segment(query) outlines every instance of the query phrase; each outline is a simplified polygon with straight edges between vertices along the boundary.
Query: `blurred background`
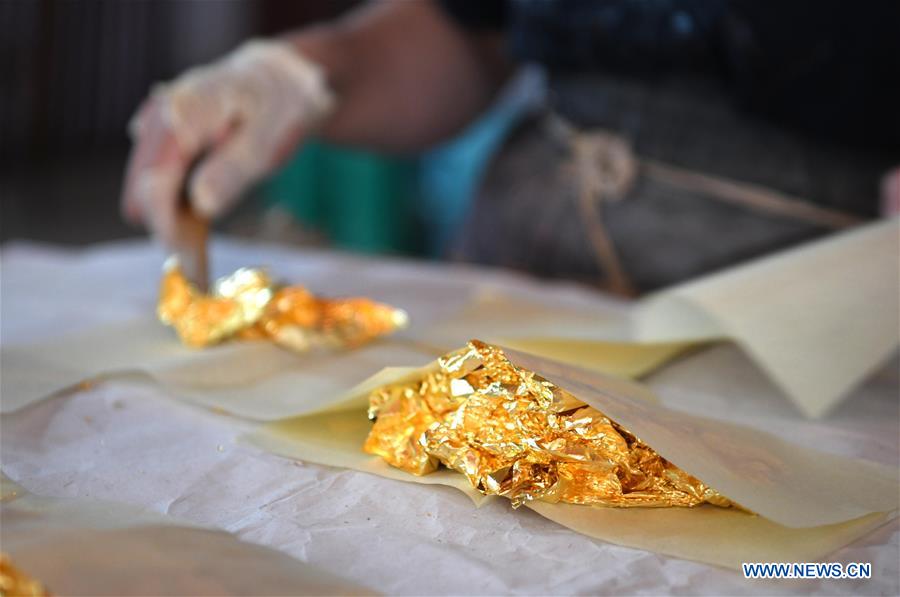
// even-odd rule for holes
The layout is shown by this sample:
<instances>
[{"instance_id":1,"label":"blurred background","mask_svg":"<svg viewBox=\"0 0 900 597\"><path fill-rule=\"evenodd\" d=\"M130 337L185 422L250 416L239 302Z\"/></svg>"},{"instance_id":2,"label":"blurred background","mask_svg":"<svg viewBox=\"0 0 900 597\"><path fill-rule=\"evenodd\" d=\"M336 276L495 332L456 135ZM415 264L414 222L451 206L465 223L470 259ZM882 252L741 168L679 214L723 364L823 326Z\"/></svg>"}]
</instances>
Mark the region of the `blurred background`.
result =
<instances>
[{"instance_id":1,"label":"blurred background","mask_svg":"<svg viewBox=\"0 0 900 597\"><path fill-rule=\"evenodd\" d=\"M299 2L278 0L139 1L99 0L2 0L0 6L0 71L13 74L0 78L0 190L2 197L0 240L25 239L71 244L83 244L144 234L120 219L118 201L129 145L126 124L154 83L170 80L190 66L214 60L250 37L273 35L337 16L360 3L356 0L312 0ZM256 188L238 210L216 226L222 231L302 244L325 244L358 251L437 255L462 218L475 180L489 155L518 114L541 87L540 75L526 72L496 108L456 139L424 155L400 159L309 142L280 172Z\"/></svg>"},{"instance_id":2,"label":"blurred background","mask_svg":"<svg viewBox=\"0 0 900 597\"><path fill-rule=\"evenodd\" d=\"M896 203L900 205L900 89L895 80L900 68L899 3L777 2L661 0L541 3L524 0L485 3L508 12L507 50L520 66L492 107L452 139L417 156L386 156L311 141L215 227L218 231L273 241L371 252L454 258L608 286L621 268L632 280L612 290L626 294L657 288L879 217L887 174L894 171ZM358 0L132 0L0 0L0 242L21 239L80 245L144 234L121 221L118 202L129 145L126 129L130 117L155 83L170 80L190 66L215 60L248 38L270 36L336 17L359 4ZM545 125L559 115L582 131L603 131L627 142L631 163L640 173L621 194L629 200L584 199L580 190L594 174L573 171L571 148ZM441 0L442 9L456 5L455 23L462 26L479 5ZM734 194L733 183L753 185Z\"/></svg>"}]
</instances>

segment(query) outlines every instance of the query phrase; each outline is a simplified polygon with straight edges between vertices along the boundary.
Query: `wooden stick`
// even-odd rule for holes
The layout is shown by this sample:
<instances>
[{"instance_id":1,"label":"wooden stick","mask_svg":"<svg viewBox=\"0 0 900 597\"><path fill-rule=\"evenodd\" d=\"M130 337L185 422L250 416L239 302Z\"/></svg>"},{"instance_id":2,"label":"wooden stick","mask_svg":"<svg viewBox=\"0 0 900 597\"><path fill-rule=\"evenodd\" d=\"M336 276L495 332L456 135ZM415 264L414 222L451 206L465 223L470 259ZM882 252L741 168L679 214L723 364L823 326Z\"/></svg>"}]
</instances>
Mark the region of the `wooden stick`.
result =
<instances>
[{"instance_id":1,"label":"wooden stick","mask_svg":"<svg viewBox=\"0 0 900 597\"><path fill-rule=\"evenodd\" d=\"M209 225L207 220L197 215L188 205L184 205L179 211L176 220L176 232L175 236L178 240L174 249L184 274L200 291L207 292L209 283L207 248Z\"/></svg>"}]
</instances>

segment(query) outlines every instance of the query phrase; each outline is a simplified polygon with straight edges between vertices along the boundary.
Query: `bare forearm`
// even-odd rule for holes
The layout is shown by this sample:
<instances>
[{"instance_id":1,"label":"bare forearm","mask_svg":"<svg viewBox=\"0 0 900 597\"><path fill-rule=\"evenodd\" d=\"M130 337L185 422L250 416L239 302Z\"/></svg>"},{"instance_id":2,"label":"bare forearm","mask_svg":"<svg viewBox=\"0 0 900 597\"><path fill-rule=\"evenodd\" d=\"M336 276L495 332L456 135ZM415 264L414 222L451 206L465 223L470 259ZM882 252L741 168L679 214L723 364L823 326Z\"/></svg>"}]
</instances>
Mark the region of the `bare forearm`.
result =
<instances>
[{"instance_id":1,"label":"bare forearm","mask_svg":"<svg viewBox=\"0 0 900 597\"><path fill-rule=\"evenodd\" d=\"M330 141L396 152L415 151L425 148L453 134L485 109L510 71L510 66L504 57L499 36L472 36L456 28L430 0L393 0L368 6L341 21L296 34L290 39L300 51L323 66L339 99L337 108L322 128L322 136Z\"/></svg>"}]
</instances>

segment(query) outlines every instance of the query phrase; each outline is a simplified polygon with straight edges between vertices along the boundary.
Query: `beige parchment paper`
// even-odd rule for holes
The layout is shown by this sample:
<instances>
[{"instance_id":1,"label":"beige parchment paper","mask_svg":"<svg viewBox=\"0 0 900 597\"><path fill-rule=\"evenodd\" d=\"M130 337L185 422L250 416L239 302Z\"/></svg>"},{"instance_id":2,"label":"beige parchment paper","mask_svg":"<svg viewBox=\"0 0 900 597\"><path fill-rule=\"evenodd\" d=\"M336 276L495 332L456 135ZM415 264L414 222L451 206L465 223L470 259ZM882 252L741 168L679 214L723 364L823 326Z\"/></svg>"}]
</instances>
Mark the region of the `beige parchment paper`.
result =
<instances>
[{"instance_id":1,"label":"beige parchment paper","mask_svg":"<svg viewBox=\"0 0 900 597\"><path fill-rule=\"evenodd\" d=\"M727 567L738 567L742 561L813 561L860 537L896 516L900 487L896 472L877 465L805 449L763 432L667 409L646 398L647 389L634 383L507 349L511 361L542 375L625 426L669 460L756 514L705 505L697 508L619 509L533 502L526 505L542 515L576 531L606 541ZM433 363L419 370L393 369L382 371L327 409L311 414L275 422L245 437L245 441L287 457L368 472L410 482L447 484L465 492L478 502L484 498L467 484L462 475L448 471L417 477L392 468L361 450L370 426L365 414L366 396L375 387L418 377L437 366Z\"/></svg>"},{"instance_id":2,"label":"beige parchment paper","mask_svg":"<svg viewBox=\"0 0 900 597\"><path fill-rule=\"evenodd\" d=\"M852 389L898 349L900 339L900 216L841 233L672 288L643 300L634 314L630 337L637 342L670 342L722 338L734 340L768 374L809 418L826 414Z\"/></svg>"},{"instance_id":3,"label":"beige parchment paper","mask_svg":"<svg viewBox=\"0 0 900 597\"><path fill-rule=\"evenodd\" d=\"M351 351L299 355L264 341L227 343L203 349L194 349L181 345L172 331L151 317L125 323L103 326L85 333L69 336L56 342L3 348L0 381L0 402L3 412L13 412L43 398L85 382L114 375L137 374L149 377L176 396L192 402L254 420L272 420L313 410L329 402L379 369L395 364L418 365L435 357L441 350L394 338L384 339Z\"/></svg>"},{"instance_id":4,"label":"beige parchment paper","mask_svg":"<svg viewBox=\"0 0 900 597\"><path fill-rule=\"evenodd\" d=\"M100 381L106 377L137 374L153 380L175 395L188 401L253 420L269 421L318 410L375 372L390 366L421 366L454 347L445 340L421 341L409 336L393 336L353 350L327 353L296 354L267 342L234 342L201 349L182 346L171 331L150 317L126 323L103 326L91 331L63 338L56 342L3 348L0 357L0 404L3 412L13 412L44 398L93 380ZM599 363L608 374L630 377L652 370L684 349L682 344L668 344L644 348L622 343L590 343L589 362ZM564 342L541 342L543 352L578 361L581 346Z\"/></svg>"},{"instance_id":5,"label":"beige parchment paper","mask_svg":"<svg viewBox=\"0 0 900 597\"><path fill-rule=\"evenodd\" d=\"M687 350L723 339L737 343L807 417L822 417L900 347L900 218L874 223L730 268L650 295L621 313L573 311L555 314L550 306L493 293L483 294L455 318L436 324L429 332L430 339L457 346L474 337L611 374L640 377Z\"/></svg>"},{"instance_id":6,"label":"beige parchment paper","mask_svg":"<svg viewBox=\"0 0 900 597\"><path fill-rule=\"evenodd\" d=\"M635 342L630 331L629 308L613 309L560 308L549 304L490 290L475 296L467 306L446 320L435 323L419 334L430 343L450 350L475 337L619 377L640 378L687 351L708 343L709 339Z\"/></svg>"},{"instance_id":7,"label":"beige parchment paper","mask_svg":"<svg viewBox=\"0 0 900 597\"><path fill-rule=\"evenodd\" d=\"M129 505L102 501L43 497L32 494L3 476L0 509L2 550L10 556L15 566L40 582L55 595L372 595L371 591L272 549L239 540L229 533L195 526Z\"/></svg>"}]
</instances>

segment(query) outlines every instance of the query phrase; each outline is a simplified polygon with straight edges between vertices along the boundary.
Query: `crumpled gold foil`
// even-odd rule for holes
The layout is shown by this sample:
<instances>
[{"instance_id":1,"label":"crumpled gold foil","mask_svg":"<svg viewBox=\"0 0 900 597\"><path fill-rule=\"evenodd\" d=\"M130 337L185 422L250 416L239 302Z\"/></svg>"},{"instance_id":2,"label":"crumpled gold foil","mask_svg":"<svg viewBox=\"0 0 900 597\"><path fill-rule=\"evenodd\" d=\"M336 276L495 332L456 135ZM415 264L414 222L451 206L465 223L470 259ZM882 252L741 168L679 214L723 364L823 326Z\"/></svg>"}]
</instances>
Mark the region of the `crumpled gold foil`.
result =
<instances>
[{"instance_id":1,"label":"crumpled gold foil","mask_svg":"<svg viewBox=\"0 0 900 597\"><path fill-rule=\"evenodd\" d=\"M417 475L426 475L442 465L460 472L483 494L509 497L515 508L530 500L624 507L695 506L704 502L726 507L734 505L728 499L660 456L638 438L594 408L536 374L513 365L500 349L474 339L464 348L439 359L440 370L426 375L422 380L379 388L369 396L369 418L375 422L363 448L366 452L380 456L391 465Z\"/></svg>"},{"instance_id":2,"label":"crumpled gold foil","mask_svg":"<svg viewBox=\"0 0 900 597\"><path fill-rule=\"evenodd\" d=\"M320 299L301 286L278 287L262 269L242 268L217 281L209 294L202 293L185 278L176 260L168 260L161 283L158 310L159 320L174 328L183 342L189 346L202 347L233 338L245 340L270 339L297 352L305 352L315 348L353 348L406 326L409 319L405 311L366 298Z\"/></svg>"},{"instance_id":3,"label":"crumpled gold foil","mask_svg":"<svg viewBox=\"0 0 900 597\"><path fill-rule=\"evenodd\" d=\"M40 582L32 578L12 564L11 559L5 554L0 551L0 596L5 597L45 597L51 595Z\"/></svg>"}]
</instances>

